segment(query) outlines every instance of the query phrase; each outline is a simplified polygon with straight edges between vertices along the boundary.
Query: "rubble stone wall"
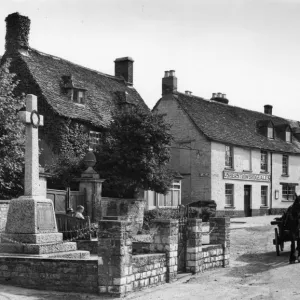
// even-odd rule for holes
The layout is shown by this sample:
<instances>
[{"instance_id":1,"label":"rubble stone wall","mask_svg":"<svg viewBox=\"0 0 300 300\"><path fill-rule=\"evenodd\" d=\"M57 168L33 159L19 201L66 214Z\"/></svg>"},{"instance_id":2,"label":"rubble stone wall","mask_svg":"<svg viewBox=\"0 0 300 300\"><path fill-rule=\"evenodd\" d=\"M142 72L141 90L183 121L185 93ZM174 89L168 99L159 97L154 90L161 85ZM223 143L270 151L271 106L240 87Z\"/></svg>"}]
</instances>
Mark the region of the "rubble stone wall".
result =
<instances>
[{"instance_id":1,"label":"rubble stone wall","mask_svg":"<svg viewBox=\"0 0 300 300\"><path fill-rule=\"evenodd\" d=\"M7 215L9 207L9 200L0 200L0 233L5 230L6 221L7 219Z\"/></svg>"}]
</instances>

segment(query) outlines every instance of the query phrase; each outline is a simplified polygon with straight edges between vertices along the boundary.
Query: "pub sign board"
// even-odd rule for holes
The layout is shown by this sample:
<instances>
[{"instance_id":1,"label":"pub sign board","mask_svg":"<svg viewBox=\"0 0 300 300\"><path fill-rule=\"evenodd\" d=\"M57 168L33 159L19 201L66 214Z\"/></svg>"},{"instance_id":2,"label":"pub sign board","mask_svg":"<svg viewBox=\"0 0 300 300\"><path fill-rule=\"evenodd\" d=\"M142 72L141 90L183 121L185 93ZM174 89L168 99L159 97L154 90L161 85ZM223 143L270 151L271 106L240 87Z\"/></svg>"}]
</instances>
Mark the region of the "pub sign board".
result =
<instances>
[{"instance_id":1,"label":"pub sign board","mask_svg":"<svg viewBox=\"0 0 300 300\"><path fill-rule=\"evenodd\" d=\"M258 174L248 173L229 171L225 171L224 169L223 174L223 178L225 179L236 180L251 181L270 182L270 175L266 174Z\"/></svg>"}]
</instances>

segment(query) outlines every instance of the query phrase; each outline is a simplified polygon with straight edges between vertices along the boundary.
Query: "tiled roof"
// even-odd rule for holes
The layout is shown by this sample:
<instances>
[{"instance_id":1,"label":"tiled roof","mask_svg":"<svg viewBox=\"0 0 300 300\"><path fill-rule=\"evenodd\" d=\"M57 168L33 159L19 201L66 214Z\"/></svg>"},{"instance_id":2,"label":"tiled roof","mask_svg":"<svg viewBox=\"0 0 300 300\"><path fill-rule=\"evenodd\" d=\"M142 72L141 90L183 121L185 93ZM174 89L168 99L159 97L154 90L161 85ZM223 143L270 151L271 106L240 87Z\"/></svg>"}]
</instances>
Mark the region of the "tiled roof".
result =
<instances>
[{"instance_id":1,"label":"tiled roof","mask_svg":"<svg viewBox=\"0 0 300 300\"><path fill-rule=\"evenodd\" d=\"M196 126L202 133L210 139L216 141L245 147L256 148L274 151L294 153L300 153L300 144L296 138L293 138L293 143L288 143L278 138L270 139L257 132L257 122L262 121L272 121L275 127L284 124L289 124L292 128L299 125L297 121L293 121L271 115L249 110L238 107L220 103L214 101L206 100L202 98L188 95L177 92L174 97Z\"/></svg>"},{"instance_id":2,"label":"tiled roof","mask_svg":"<svg viewBox=\"0 0 300 300\"><path fill-rule=\"evenodd\" d=\"M29 47L28 53L21 53L21 59L25 62L34 78L40 88L42 93L46 100L56 112L60 115L74 119L81 120L97 126L102 126L106 127L111 119L112 112L120 107L119 94L127 92L128 103L134 103L145 109L149 109L137 91L132 87L127 86L124 80L116 77L83 67L63 59L42 53ZM80 105L73 103L63 88L63 83L62 76L71 76L75 87L79 87L86 90L85 105Z\"/></svg>"}]
</instances>

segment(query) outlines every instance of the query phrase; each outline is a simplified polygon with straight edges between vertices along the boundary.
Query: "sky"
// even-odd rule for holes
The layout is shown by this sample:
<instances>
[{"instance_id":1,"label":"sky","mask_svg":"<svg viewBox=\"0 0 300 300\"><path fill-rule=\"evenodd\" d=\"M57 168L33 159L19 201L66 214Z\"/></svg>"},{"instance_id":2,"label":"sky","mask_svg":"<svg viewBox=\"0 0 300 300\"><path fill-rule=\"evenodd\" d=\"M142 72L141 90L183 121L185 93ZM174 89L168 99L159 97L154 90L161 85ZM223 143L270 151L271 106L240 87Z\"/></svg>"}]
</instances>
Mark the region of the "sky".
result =
<instances>
[{"instance_id":1,"label":"sky","mask_svg":"<svg viewBox=\"0 0 300 300\"><path fill-rule=\"evenodd\" d=\"M148 105L151 109L161 97L161 82L165 70L175 70L178 81L178 91L190 90L195 95L209 99L214 92L226 93L229 104L262 112L265 104L272 105L274 115L296 120L300 120L300 0L112 0L1 0L0 23L0 55L4 53L6 25L4 21L7 15L16 11L31 18L31 26L29 42L30 46L41 51L108 74L114 75L114 60L119 57L129 56L134 59L134 86Z\"/></svg>"}]
</instances>

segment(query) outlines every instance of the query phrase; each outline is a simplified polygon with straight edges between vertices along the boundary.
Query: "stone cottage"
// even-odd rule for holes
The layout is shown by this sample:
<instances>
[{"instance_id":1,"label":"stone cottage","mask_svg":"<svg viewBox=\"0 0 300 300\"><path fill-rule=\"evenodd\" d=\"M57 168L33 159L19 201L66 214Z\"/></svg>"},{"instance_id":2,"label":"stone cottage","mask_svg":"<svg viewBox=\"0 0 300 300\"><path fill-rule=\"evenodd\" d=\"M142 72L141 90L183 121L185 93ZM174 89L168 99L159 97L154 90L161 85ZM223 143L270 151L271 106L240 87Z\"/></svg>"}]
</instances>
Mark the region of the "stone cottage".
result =
<instances>
[{"instance_id":1,"label":"stone cottage","mask_svg":"<svg viewBox=\"0 0 300 300\"><path fill-rule=\"evenodd\" d=\"M41 52L29 46L30 18L14 13L6 17L6 37L5 52L1 60L1 65L10 62L10 71L16 74L19 84L16 93L33 94L38 96L38 110L44 117L45 126L40 131L40 147L42 151L39 164L44 165L51 157L53 153L58 150L61 145L56 145L53 136L62 134L69 129L72 124L81 124L89 134L89 141L91 149L98 143L101 134L106 128L112 117L112 113L133 105L149 109L133 85L133 59L129 57L117 58L115 62L115 75L110 75L78 65L64 59Z\"/></svg>"},{"instance_id":2,"label":"stone cottage","mask_svg":"<svg viewBox=\"0 0 300 300\"><path fill-rule=\"evenodd\" d=\"M199 200L216 200L218 215L246 216L267 214L277 212L291 204L295 192L299 193L300 169L300 123L272 115L272 105L265 105L263 112L253 111L239 107L230 105L226 95L216 92L210 100L193 95L188 90L184 93L177 91L177 80L174 70L166 71L162 83L162 97L156 104L153 111L165 114L166 121L172 125L172 133L175 139L172 149L171 167L183 176L181 192L183 204Z\"/></svg>"}]
</instances>

